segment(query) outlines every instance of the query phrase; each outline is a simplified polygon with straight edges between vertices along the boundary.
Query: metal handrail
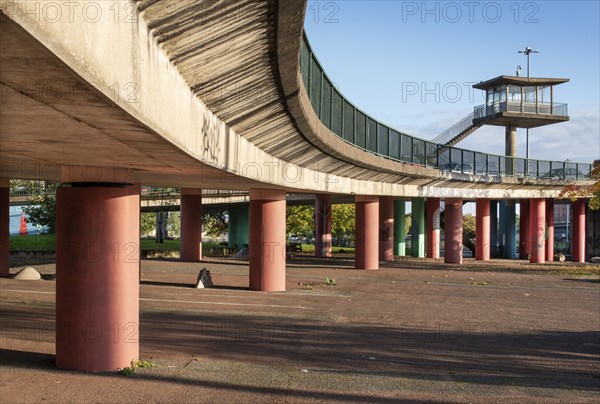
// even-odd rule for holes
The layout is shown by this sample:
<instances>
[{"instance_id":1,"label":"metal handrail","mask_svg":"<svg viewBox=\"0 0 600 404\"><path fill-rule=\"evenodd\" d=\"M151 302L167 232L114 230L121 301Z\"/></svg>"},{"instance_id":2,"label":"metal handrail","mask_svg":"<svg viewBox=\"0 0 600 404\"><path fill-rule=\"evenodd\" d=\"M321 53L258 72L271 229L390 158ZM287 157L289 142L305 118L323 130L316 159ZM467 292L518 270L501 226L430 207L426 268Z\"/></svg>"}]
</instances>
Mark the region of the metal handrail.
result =
<instances>
[{"instance_id":1,"label":"metal handrail","mask_svg":"<svg viewBox=\"0 0 600 404\"><path fill-rule=\"evenodd\" d=\"M432 143L445 144L457 136L462 132L468 129L473 126L474 112L473 112L454 125L447 129L441 134L431 140Z\"/></svg>"},{"instance_id":2,"label":"metal handrail","mask_svg":"<svg viewBox=\"0 0 600 404\"><path fill-rule=\"evenodd\" d=\"M514 176L519 178L530 177L534 172L525 167L535 162L535 178L591 179L591 164L536 160L527 160L527 165L523 162L523 169L520 169L522 159L505 156L495 155L457 148L415 137L384 124L370 116L355 106L340 93L337 87L325 72L311 48L307 37L304 33L300 55L300 70L305 88L314 111L324 125L335 134L346 142L367 152L395 161L467 174L475 174L491 176ZM472 120L487 116L486 105L475 107ZM558 116L567 111L566 104L554 104L553 110ZM468 121L470 115L452 127Z\"/></svg>"}]
</instances>

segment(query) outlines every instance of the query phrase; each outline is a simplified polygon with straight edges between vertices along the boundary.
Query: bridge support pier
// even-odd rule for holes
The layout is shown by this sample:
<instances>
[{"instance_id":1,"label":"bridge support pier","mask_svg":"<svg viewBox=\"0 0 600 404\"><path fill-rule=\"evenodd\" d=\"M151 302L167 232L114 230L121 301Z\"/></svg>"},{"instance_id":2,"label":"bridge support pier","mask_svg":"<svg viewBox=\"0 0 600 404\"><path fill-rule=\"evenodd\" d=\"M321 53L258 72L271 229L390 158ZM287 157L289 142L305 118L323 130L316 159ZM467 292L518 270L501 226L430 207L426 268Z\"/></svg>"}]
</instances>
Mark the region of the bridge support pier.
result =
<instances>
[{"instance_id":1,"label":"bridge support pier","mask_svg":"<svg viewBox=\"0 0 600 404\"><path fill-rule=\"evenodd\" d=\"M394 261L394 256L393 250L394 242L394 198L386 196L380 198L379 223L379 261Z\"/></svg>"},{"instance_id":2,"label":"bridge support pier","mask_svg":"<svg viewBox=\"0 0 600 404\"><path fill-rule=\"evenodd\" d=\"M180 244L180 259L183 261L197 262L202 260L202 193L201 189L182 188L180 204L181 209Z\"/></svg>"},{"instance_id":3,"label":"bridge support pier","mask_svg":"<svg viewBox=\"0 0 600 404\"><path fill-rule=\"evenodd\" d=\"M586 259L585 248L586 220L586 199L578 199L572 203L573 212L572 229L572 258L573 262L585 262Z\"/></svg>"},{"instance_id":4,"label":"bridge support pier","mask_svg":"<svg viewBox=\"0 0 600 404\"><path fill-rule=\"evenodd\" d=\"M545 234L546 219L545 216L546 210L545 199L534 198L530 200L530 263L544 263L546 254L544 238Z\"/></svg>"},{"instance_id":5,"label":"bridge support pier","mask_svg":"<svg viewBox=\"0 0 600 404\"><path fill-rule=\"evenodd\" d=\"M490 258L490 200L486 198L480 198L476 200L476 247L475 256L476 260L488 261Z\"/></svg>"},{"instance_id":6,"label":"bridge support pier","mask_svg":"<svg viewBox=\"0 0 600 404\"><path fill-rule=\"evenodd\" d=\"M498 201L492 200L490 203L490 258L498 258Z\"/></svg>"},{"instance_id":7,"label":"bridge support pier","mask_svg":"<svg viewBox=\"0 0 600 404\"><path fill-rule=\"evenodd\" d=\"M412 200L411 215L412 219L411 234L412 256L421 258L425 257L425 202L423 198L413 198Z\"/></svg>"},{"instance_id":8,"label":"bridge support pier","mask_svg":"<svg viewBox=\"0 0 600 404\"><path fill-rule=\"evenodd\" d=\"M9 189L9 180L6 178L0 178L0 277L5 277L9 276L9 269L10 265L9 260L9 247L10 239L9 228L10 212Z\"/></svg>"},{"instance_id":9,"label":"bridge support pier","mask_svg":"<svg viewBox=\"0 0 600 404\"><path fill-rule=\"evenodd\" d=\"M244 245L248 245L249 241L249 204L245 203L230 205L228 212L228 246L233 248L234 246L240 249L244 248Z\"/></svg>"},{"instance_id":10,"label":"bridge support pier","mask_svg":"<svg viewBox=\"0 0 600 404\"><path fill-rule=\"evenodd\" d=\"M286 260L286 192L282 190L250 189L250 233L249 256L249 285L251 290L274 292L286 290L286 276L285 272Z\"/></svg>"},{"instance_id":11,"label":"bridge support pier","mask_svg":"<svg viewBox=\"0 0 600 404\"><path fill-rule=\"evenodd\" d=\"M376 196L355 196L355 269L375 270L379 268L379 198Z\"/></svg>"},{"instance_id":12,"label":"bridge support pier","mask_svg":"<svg viewBox=\"0 0 600 404\"><path fill-rule=\"evenodd\" d=\"M393 253L397 256L405 256L406 254L405 248L406 230L405 225L406 221L405 210L405 200L394 200L394 242L393 240L394 249Z\"/></svg>"},{"instance_id":13,"label":"bridge support pier","mask_svg":"<svg viewBox=\"0 0 600 404\"><path fill-rule=\"evenodd\" d=\"M545 249L546 261L550 262L554 261L554 199L548 198L550 199L546 199L545 215L546 221L546 228L547 228L545 240Z\"/></svg>"},{"instance_id":14,"label":"bridge support pier","mask_svg":"<svg viewBox=\"0 0 600 404\"><path fill-rule=\"evenodd\" d=\"M528 259L530 255L531 251L531 247L530 243L531 239L530 212L530 200L520 200L520 209L519 232L519 259Z\"/></svg>"},{"instance_id":15,"label":"bridge support pier","mask_svg":"<svg viewBox=\"0 0 600 404\"><path fill-rule=\"evenodd\" d=\"M57 274L56 291L56 364L58 368L81 371L111 371L129 366L139 355L139 263L140 227L140 187L116 184L112 186L80 183L71 187L62 187L57 190L57 251L56 270Z\"/></svg>"},{"instance_id":16,"label":"bridge support pier","mask_svg":"<svg viewBox=\"0 0 600 404\"><path fill-rule=\"evenodd\" d=\"M462 199L456 198L445 199L445 245L444 262L450 264L462 264L463 246L462 215L462 211L463 203Z\"/></svg>"},{"instance_id":17,"label":"bridge support pier","mask_svg":"<svg viewBox=\"0 0 600 404\"><path fill-rule=\"evenodd\" d=\"M426 242L427 258L440 258L440 198L427 198L426 203L426 219L427 237Z\"/></svg>"},{"instance_id":18,"label":"bridge support pier","mask_svg":"<svg viewBox=\"0 0 600 404\"><path fill-rule=\"evenodd\" d=\"M332 253L332 195L318 194L317 193L315 201L315 257L331 257Z\"/></svg>"},{"instance_id":19,"label":"bridge support pier","mask_svg":"<svg viewBox=\"0 0 600 404\"><path fill-rule=\"evenodd\" d=\"M504 211L504 218L501 217L501 222L503 222L505 231L504 238L505 236L504 258L509 259L517 259L516 252L516 205L514 200L509 200L505 202Z\"/></svg>"}]
</instances>

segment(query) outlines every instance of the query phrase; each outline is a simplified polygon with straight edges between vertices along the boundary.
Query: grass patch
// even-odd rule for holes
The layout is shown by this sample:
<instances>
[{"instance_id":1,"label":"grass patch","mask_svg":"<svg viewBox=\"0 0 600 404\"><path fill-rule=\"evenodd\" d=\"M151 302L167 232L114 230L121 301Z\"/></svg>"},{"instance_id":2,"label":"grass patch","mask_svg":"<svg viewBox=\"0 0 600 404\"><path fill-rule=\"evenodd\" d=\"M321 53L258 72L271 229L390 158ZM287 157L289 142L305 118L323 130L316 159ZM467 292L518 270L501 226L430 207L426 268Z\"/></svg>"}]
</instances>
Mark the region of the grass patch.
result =
<instances>
[{"instance_id":1,"label":"grass patch","mask_svg":"<svg viewBox=\"0 0 600 404\"><path fill-rule=\"evenodd\" d=\"M340 250L342 251L341 253L347 253L352 254L356 251L354 247L342 247L332 246L332 253L340 253ZM315 251L315 245L311 244L301 244L302 252L305 253L314 253Z\"/></svg>"},{"instance_id":2,"label":"grass patch","mask_svg":"<svg viewBox=\"0 0 600 404\"><path fill-rule=\"evenodd\" d=\"M149 361L136 360L132 361L130 366L119 370L119 374L126 376L133 376L135 373L137 369L144 368L149 368L154 367L157 365L156 364L150 361Z\"/></svg>"},{"instance_id":3,"label":"grass patch","mask_svg":"<svg viewBox=\"0 0 600 404\"><path fill-rule=\"evenodd\" d=\"M16 236L10 237L10 251L31 251L52 252L56 251L56 234L38 234L40 235L22 236ZM167 240L163 243L158 243L153 239L141 239L141 250L144 251L152 250L169 251L179 251L179 240ZM203 243L203 248L209 248L222 247L217 243Z\"/></svg>"}]
</instances>

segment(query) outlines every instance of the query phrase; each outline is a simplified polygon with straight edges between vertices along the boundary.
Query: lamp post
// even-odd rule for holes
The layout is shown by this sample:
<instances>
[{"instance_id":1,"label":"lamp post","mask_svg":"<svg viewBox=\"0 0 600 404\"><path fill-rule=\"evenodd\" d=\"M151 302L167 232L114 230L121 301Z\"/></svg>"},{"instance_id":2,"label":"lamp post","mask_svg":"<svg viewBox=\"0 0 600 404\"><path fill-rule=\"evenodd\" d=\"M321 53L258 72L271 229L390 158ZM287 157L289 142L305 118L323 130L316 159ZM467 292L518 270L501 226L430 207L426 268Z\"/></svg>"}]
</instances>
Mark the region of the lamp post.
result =
<instances>
[{"instance_id":1,"label":"lamp post","mask_svg":"<svg viewBox=\"0 0 600 404\"><path fill-rule=\"evenodd\" d=\"M521 53L527 56L527 77L529 80L530 74L530 54L533 53L539 53L539 51L533 50L529 47L526 47L524 51L518 51L518 53ZM529 128L527 128L526 131L526 159L530 158L529 157Z\"/></svg>"}]
</instances>

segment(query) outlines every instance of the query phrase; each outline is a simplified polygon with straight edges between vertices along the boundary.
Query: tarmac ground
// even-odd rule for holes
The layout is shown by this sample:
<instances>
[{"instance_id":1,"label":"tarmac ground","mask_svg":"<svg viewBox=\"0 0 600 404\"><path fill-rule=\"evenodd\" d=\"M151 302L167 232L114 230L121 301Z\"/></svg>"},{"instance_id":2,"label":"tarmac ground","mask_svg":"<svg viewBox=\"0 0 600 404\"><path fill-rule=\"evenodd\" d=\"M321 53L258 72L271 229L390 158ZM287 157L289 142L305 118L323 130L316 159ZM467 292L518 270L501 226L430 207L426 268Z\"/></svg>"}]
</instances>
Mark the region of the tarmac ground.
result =
<instances>
[{"instance_id":1,"label":"tarmac ground","mask_svg":"<svg viewBox=\"0 0 600 404\"><path fill-rule=\"evenodd\" d=\"M155 366L138 370L128 377L115 372L89 373L59 370L54 367L55 280L29 281L0 278L0 401L8 403L137 402L208 403L267 402L459 402L482 403L509 402L600 402L600 266L588 264L550 263L534 265L524 261L493 260L487 264L467 259L463 265L445 265L441 261L401 257L375 271L355 270L350 256L327 259L297 256L287 264L287 292L275 293L248 291L248 262L211 259L201 263L186 263L173 260L143 260L140 293L140 359L153 362ZM193 289L200 268L210 269L215 288ZM52 264L35 266L42 274L52 275L56 267ZM326 278L335 278L335 285L327 285Z\"/></svg>"}]
</instances>

